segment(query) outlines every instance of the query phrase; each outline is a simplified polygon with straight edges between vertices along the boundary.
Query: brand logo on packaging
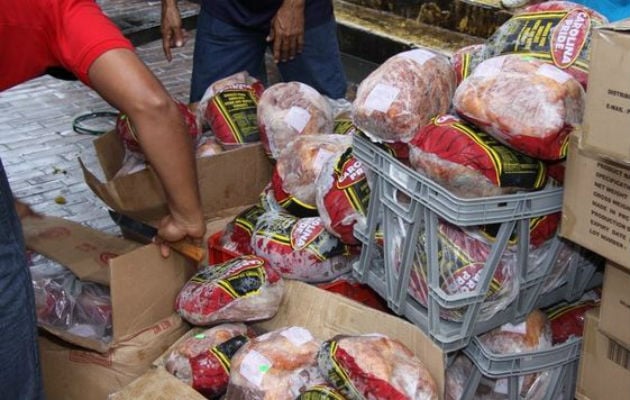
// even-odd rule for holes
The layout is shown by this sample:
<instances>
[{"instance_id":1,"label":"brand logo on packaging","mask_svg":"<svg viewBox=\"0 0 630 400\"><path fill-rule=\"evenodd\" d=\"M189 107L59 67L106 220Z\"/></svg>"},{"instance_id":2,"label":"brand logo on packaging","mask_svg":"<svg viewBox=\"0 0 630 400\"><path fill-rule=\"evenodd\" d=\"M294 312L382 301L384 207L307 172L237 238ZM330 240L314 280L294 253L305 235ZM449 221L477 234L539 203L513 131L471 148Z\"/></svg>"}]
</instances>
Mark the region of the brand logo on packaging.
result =
<instances>
[{"instance_id":1,"label":"brand logo on packaging","mask_svg":"<svg viewBox=\"0 0 630 400\"><path fill-rule=\"evenodd\" d=\"M303 249L315 240L325 229L321 220L318 216L311 218L304 218L299 220L295 225L291 233L291 244L294 249Z\"/></svg>"},{"instance_id":2,"label":"brand logo on packaging","mask_svg":"<svg viewBox=\"0 0 630 400\"><path fill-rule=\"evenodd\" d=\"M552 57L554 64L560 68L566 68L572 65L578 58L583 48L586 43L591 26L591 18L585 10L577 9L569 12L558 24L555 28L551 41L552 45Z\"/></svg>"},{"instance_id":3,"label":"brand logo on packaging","mask_svg":"<svg viewBox=\"0 0 630 400\"><path fill-rule=\"evenodd\" d=\"M342 167L341 172L337 181L337 187L340 189L344 189L353 185L356 183L365 179L365 172L362 163L354 158L355 157L351 157L345 161Z\"/></svg>"}]
</instances>

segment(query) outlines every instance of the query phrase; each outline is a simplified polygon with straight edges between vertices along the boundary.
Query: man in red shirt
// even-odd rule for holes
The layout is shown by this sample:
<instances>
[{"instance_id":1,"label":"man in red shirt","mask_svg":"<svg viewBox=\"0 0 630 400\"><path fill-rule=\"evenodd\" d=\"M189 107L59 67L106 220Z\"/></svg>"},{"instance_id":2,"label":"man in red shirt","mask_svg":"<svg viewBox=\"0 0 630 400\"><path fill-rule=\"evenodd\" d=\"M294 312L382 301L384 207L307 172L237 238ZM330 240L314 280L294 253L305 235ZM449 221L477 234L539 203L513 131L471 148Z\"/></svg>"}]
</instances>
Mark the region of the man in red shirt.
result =
<instances>
[{"instance_id":1,"label":"man in red shirt","mask_svg":"<svg viewBox=\"0 0 630 400\"><path fill-rule=\"evenodd\" d=\"M180 112L167 91L134 52L132 46L93 0L0 0L0 91L41 75L50 67L60 67L69 71L97 92L114 107L127 115L133 123L140 143L146 156L160 179L167 197L170 214L162 220L157 234L165 241L176 241L186 237L201 239L205 231L198 190L192 145ZM10 399L38 399L43 397L41 383L37 345L36 319L32 285L26 261L21 226L4 169L0 161L0 397ZM18 203L22 212L29 212L28 207ZM164 245L162 251L165 256L169 252Z\"/></svg>"}]
</instances>

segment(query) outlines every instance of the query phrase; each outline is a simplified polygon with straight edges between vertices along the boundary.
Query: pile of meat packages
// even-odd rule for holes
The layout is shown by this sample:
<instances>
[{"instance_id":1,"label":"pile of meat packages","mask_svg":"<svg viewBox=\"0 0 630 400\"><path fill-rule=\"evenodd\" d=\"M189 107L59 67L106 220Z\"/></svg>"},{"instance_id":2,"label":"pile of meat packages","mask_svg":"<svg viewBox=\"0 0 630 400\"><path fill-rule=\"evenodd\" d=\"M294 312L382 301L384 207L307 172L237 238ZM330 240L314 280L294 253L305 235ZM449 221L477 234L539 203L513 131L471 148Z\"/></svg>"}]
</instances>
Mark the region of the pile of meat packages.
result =
<instances>
[{"instance_id":1,"label":"pile of meat packages","mask_svg":"<svg viewBox=\"0 0 630 400\"><path fill-rule=\"evenodd\" d=\"M183 318L199 328L176 343L162 361L166 370L210 399L290 400L319 398L359 400L364 399L438 399L436 383L422 362L404 345L396 340L377 334L334 337L324 341L315 337L308 329L298 326L289 326L266 332L258 332L250 323L271 318L277 313L283 296L284 278L263 258L253 255L244 255L218 265L208 266L199 270L182 289L176 299L176 309Z\"/></svg>"},{"instance_id":2,"label":"pile of meat packages","mask_svg":"<svg viewBox=\"0 0 630 400\"><path fill-rule=\"evenodd\" d=\"M450 57L422 48L402 52L388 59L360 83L351 110L351 116L357 130L414 170L445 188L459 198L481 198L542 189L562 185L567 144L571 133L582 121L588 74L588 54L592 29L606 22L604 17L592 10L567 1L548 1L520 9L484 43L459 49ZM474 290L500 226L457 227L440 218L438 233L440 284L444 293L453 294ZM488 319L511 303L519 289L516 251L519 237L513 235L500 261L481 310L481 319ZM534 270L543 262L557 231L560 213L531 219L529 243L529 269ZM549 291L565 283L563 278L569 268L575 268L583 256L581 248L563 242L545 291ZM421 237L412 274L410 292L422 304L427 305L427 257L423 249L425 238ZM405 245L406 234L402 229L398 236L387 240L394 245L394 255L402 252L395 244ZM461 320L461 313L453 311L440 316L452 320Z\"/></svg>"}]
</instances>

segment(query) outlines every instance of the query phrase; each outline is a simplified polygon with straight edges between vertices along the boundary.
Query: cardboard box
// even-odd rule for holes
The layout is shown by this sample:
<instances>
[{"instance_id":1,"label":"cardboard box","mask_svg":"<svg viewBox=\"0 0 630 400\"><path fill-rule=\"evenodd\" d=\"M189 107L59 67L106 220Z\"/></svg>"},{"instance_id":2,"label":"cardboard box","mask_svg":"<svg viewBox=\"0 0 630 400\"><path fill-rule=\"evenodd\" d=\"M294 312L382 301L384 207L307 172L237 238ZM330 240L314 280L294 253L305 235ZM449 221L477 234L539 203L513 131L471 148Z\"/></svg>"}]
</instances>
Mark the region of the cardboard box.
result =
<instances>
[{"instance_id":1,"label":"cardboard box","mask_svg":"<svg viewBox=\"0 0 630 400\"><path fill-rule=\"evenodd\" d=\"M286 292L277 315L270 320L255 324L259 328L268 331L287 326L300 326L308 329L313 335L324 340L343 333L347 334L380 333L399 340L421 359L434 377L442 398L444 393L446 362L446 354L426 335L416 326L400 318L373 309L337 294L328 292L311 285L296 281L286 280ZM166 372L161 365L161 357L155 362L153 370L144 375L118 393L111 396L109 400L139 400L178 399L203 400L203 396L197 393L191 393L189 387ZM168 390L169 395L163 395Z\"/></svg>"},{"instance_id":2,"label":"cardboard box","mask_svg":"<svg viewBox=\"0 0 630 400\"><path fill-rule=\"evenodd\" d=\"M121 343L124 339L141 331L172 314L174 301L178 293L195 271L195 266L179 254L173 253L167 260L160 256L158 247L152 244L144 246L112 236L61 218L46 217L42 218L29 218L22 221L27 247L67 267L80 279L109 285L112 305L112 315L113 333L111 342L86 338L70 334L65 331L47 328L50 332L71 343L100 352L105 352Z\"/></svg>"},{"instance_id":3,"label":"cardboard box","mask_svg":"<svg viewBox=\"0 0 630 400\"><path fill-rule=\"evenodd\" d=\"M610 339L598 330L599 322L598 309L587 311L585 322L582 353L580 360L577 387L577 398L587 400L627 400L630 396L630 350L624 348Z\"/></svg>"},{"instance_id":4,"label":"cardboard box","mask_svg":"<svg viewBox=\"0 0 630 400\"><path fill-rule=\"evenodd\" d=\"M261 144L251 144L212 156L197 159L198 180L205 219L213 217L218 211L234 207L255 203L263 189L270 182L272 171L272 165ZM150 168L130 175L114 178L122 164L125 151L119 137L113 130L94 140L94 147L106 180L102 182L79 161L87 184L96 195L109 207L120 213L145 222L157 221L166 214L167 209L163 190L156 175Z\"/></svg>"},{"instance_id":5,"label":"cardboard box","mask_svg":"<svg viewBox=\"0 0 630 400\"><path fill-rule=\"evenodd\" d=\"M152 362L187 331L188 327L175 313L168 317L132 336L125 338L105 353L90 351L70 345L50 336L40 336L39 341L41 362L45 393L48 400L105 400L110 393L120 390L126 385L149 370Z\"/></svg>"},{"instance_id":6,"label":"cardboard box","mask_svg":"<svg viewBox=\"0 0 630 400\"><path fill-rule=\"evenodd\" d=\"M590 59L588 87L584 120L584 133L579 147L621 162L630 163L630 133L627 128L630 124L630 60L630 18L615 23L599 27L593 30L590 53Z\"/></svg>"},{"instance_id":7,"label":"cardboard box","mask_svg":"<svg viewBox=\"0 0 630 400\"><path fill-rule=\"evenodd\" d=\"M594 158L578 149L576 137L572 137L569 146L565 178L561 229L560 235L619 264L624 267L630 269L630 166L626 166L602 159Z\"/></svg>"},{"instance_id":8,"label":"cardboard box","mask_svg":"<svg viewBox=\"0 0 630 400\"><path fill-rule=\"evenodd\" d=\"M600 312L600 330L605 334L625 347L630 349L630 272L617 266L617 265L608 261L605 271Z\"/></svg>"}]
</instances>

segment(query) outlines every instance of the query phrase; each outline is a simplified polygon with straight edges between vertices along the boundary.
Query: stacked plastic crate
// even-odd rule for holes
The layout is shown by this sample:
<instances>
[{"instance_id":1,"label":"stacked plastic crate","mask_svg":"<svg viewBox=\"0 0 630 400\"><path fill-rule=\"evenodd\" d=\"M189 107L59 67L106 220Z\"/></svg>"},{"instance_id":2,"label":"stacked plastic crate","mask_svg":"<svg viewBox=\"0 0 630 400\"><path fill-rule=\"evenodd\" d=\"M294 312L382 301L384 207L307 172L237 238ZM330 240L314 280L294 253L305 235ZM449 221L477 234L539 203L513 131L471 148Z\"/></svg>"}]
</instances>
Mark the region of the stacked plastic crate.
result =
<instances>
[{"instance_id":1,"label":"stacked plastic crate","mask_svg":"<svg viewBox=\"0 0 630 400\"><path fill-rule=\"evenodd\" d=\"M368 78L381 82L364 84L357 94L353 119L364 134L354 136L353 155L362 163L370 180L371 195L366 224L355 225L355 235L362 243L361 257L354 267L354 277L368 285L386 299L391 310L416 324L446 352L454 355L461 349L474 364L474 373L469 374L463 389L463 399L474 399L482 377L498 380L505 387L500 391L509 399L521 398L520 388L524 379L533 373L547 374L547 383L534 398L555 399L573 399L581 338L573 338L545 350L507 355L493 353L478 336L505 325L520 323L534 310L562 302L576 301L590 288L601 282L601 276L589 253L561 239L555 233L541 246L531 246L530 233L537 220L556 215L562 210L562 186L548 184L539 190L476 198L463 198L457 196L425 175L417 172L384 146L371 142L370 137L392 142L389 132L370 133L370 123L361 124L362 110L357 111L357 102L364 102L372 117L385 118L418 102L435 100L437 89L433 86L426 92L434 98L422 99L423 92L401 94L398 80L404 80L419 65L426 65L431 59L433 72L437 68L433 58L426 53L402 54L397 62L382 66L391 70L377 71ZM445 265L449 262L456 264L459 257L467 258L468 232L493 226L493 237L476 249L475 265ZM437 75L431 85L440 85ZM406 102L395 103L402 97ZM452 260L446 260L448 251Z\"/></svg>"}]
</instances>

